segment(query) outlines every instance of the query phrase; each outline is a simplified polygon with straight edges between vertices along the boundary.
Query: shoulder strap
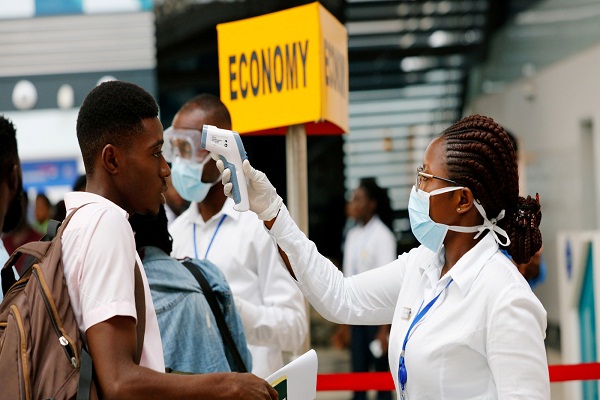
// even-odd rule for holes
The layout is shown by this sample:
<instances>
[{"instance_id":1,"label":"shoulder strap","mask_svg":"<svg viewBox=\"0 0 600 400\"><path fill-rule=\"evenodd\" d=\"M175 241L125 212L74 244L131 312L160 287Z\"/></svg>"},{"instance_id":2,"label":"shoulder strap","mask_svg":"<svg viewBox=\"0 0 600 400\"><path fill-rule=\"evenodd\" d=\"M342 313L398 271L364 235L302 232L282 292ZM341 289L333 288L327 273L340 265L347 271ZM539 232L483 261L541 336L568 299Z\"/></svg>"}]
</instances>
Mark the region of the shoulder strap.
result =
<instances>
[{"instance_id":1,"label":"shoulder strap","mask_svg":"<svg viewBox=\"0 0 600 400\"><path fill-rule=\"evenodd\" d=\"M1 269L0 273L2 284L2 291L4 295L6 295L10 287L15 284L17 280L12 268L21 257L23 257L23 264L28 266L22 272L21 276L25 275L26 271L32 267L36 260L36 256L29 254L25 254L20 251L19 251L21 247L15 250L9 259ZM59 221L51 219L48 223L46 233L39 241L42 242L51 242L59 233L59 228L61 228L60 236L65 228L76 211L90 203L86 203L76 208L66 217L64 221ZM48 247L44 247L44 251L39 250L32 254L38 254L38 258L44 255Z\"/></svg>"},{"instance_id":2,"label":"shoulder strap","mask_svg":"<svg viewBox=\"0 0 600 400\"><path fill-rule=\"evenodd\" d=\"M135 279L135 308L137 315L137 323L136 327L137 339L137 350L134 362L139 365L142 355L142 350L144 346L144 336L146 329L146 300L144 290L144 283L139 265L136 260L134 273ZM85 203L74 210L67 216L63 222L52 219L48 222L48 226L46 229L46 235L39 240L44 241L50 241L56 237L59 234L59 228L63 228L60 231L61 236L67 225L75 213L81 208L89 204L90 203ZM33 258L30 263L33 264Z\"/></svg>"},{"instance_id":3,"label":"shoulder strap","mask_svg":"<svg viewBox=\"0 0 600 400\"><path fill-rule=\"evenodd\" d=\"M189 270L199 283L214 315L216 321L224 342L227 347L231 352L237 366L237 372L243 373L248 371L237 348L225 321L222 311L218 303L215 295L209 283L204 276L199 266L189 261L183 261L182 264Z\"/></svg>"}]
</instances>

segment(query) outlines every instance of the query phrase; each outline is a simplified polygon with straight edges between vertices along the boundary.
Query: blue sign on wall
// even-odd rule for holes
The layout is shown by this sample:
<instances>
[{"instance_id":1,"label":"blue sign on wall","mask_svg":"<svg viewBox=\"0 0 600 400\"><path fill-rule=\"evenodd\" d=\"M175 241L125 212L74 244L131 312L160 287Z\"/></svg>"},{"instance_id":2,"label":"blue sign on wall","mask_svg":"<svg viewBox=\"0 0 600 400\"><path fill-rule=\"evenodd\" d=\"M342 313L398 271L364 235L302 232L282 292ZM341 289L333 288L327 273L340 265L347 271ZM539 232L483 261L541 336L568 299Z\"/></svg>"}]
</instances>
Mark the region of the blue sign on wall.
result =
<instances>
[{"instance_id":1,"label":"blue sign on wall","mask_svg":"<svg viewBox=\"0 0 600 400\"><path fill-rule=\"evenodd\" d=\"M36 0L35 4L36 8L36 15L39 16L50 15L73 14L79 14L83 13L82 0L56 0L52 1L44 0Z\"/></svg>"},{"instance_id":2,"label":"blue sign on wall","mask_svg":"<svg viewBox=\"0 0 600 400\"><path fill-rule=\"evenodd\" d=\"M35 188L37 192L44 192L46 187L51 186L67 186L71 187L79 175L76 160L53 160L51 161L27 162L21 162L24 189L27 190L31 188Z\"/></svg>"}]
</instances>

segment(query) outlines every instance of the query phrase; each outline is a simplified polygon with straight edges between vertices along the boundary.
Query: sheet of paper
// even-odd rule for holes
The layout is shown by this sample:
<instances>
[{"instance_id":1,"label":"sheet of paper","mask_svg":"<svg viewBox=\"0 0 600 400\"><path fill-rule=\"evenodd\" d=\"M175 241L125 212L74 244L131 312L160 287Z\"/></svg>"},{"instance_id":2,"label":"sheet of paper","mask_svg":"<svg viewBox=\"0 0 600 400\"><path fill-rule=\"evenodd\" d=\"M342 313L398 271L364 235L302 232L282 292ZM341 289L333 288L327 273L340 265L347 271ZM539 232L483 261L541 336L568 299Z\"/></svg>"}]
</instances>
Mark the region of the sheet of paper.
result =
<instances>
[{"instance_id":1,"label":"sheet of paper","mask_svg":"<svg viewBox=\"0 0 600 400\"><path fill-rule=\"evenodd\" d=\"M315 350L312 349L292 361L270 376L265 380L270 384L279 392L279 400L314 400L316 397L316 383L318 364L318 359Z\"/></svg>"}]
</instances>

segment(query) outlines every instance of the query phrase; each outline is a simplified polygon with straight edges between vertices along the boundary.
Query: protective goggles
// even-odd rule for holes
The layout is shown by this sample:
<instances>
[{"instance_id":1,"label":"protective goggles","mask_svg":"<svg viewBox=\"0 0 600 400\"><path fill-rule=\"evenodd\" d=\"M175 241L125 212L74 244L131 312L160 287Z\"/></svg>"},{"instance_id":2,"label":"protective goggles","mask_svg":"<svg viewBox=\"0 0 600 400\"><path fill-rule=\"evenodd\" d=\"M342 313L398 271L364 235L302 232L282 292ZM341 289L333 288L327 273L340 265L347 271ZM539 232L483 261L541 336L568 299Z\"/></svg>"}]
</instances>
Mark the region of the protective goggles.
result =
<instances>
[{"instance_id":1,"label":"protective goggles","mask_svg":"<svg viewBox=\"0 0 600 400\"><path fill-rule=\"evenodd\" d=\"M164 142L162 149L164 158L169 162L173 162L176 157L178 157L191 162L201 163L210 157L210 152L201 148L201 141L202 135L201 131L189 129L176 129L170 127L163 132Z\"/></svg>"}]
</instances>

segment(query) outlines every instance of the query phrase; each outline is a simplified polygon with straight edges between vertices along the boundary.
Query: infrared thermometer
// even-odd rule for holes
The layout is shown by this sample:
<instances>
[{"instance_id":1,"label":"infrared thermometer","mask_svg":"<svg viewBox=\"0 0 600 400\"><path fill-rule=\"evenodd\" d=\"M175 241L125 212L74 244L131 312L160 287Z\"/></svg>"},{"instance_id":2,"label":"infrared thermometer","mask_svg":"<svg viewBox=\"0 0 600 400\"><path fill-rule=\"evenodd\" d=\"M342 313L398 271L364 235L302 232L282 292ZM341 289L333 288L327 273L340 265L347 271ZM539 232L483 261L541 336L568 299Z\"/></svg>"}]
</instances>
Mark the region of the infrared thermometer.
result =
<instances>
[{"instance_id":1,"label":"infrared thermometer","mask_svg":"<svg viewBox=\"0 0 600 400\"><path fill-rule=\"evenodd\" d=\"M230 181L233 185L232 192L233 199L235 203L234 209L238 211L248 211L249 205L246 179L243 172L242 165L243 160L248 159L239 134L237 132L218 128L211 125L203 125L201 143L201 147L213 153L218 154L225 167L230 169L231 173Z\"/></svg>"}]
</instances>

